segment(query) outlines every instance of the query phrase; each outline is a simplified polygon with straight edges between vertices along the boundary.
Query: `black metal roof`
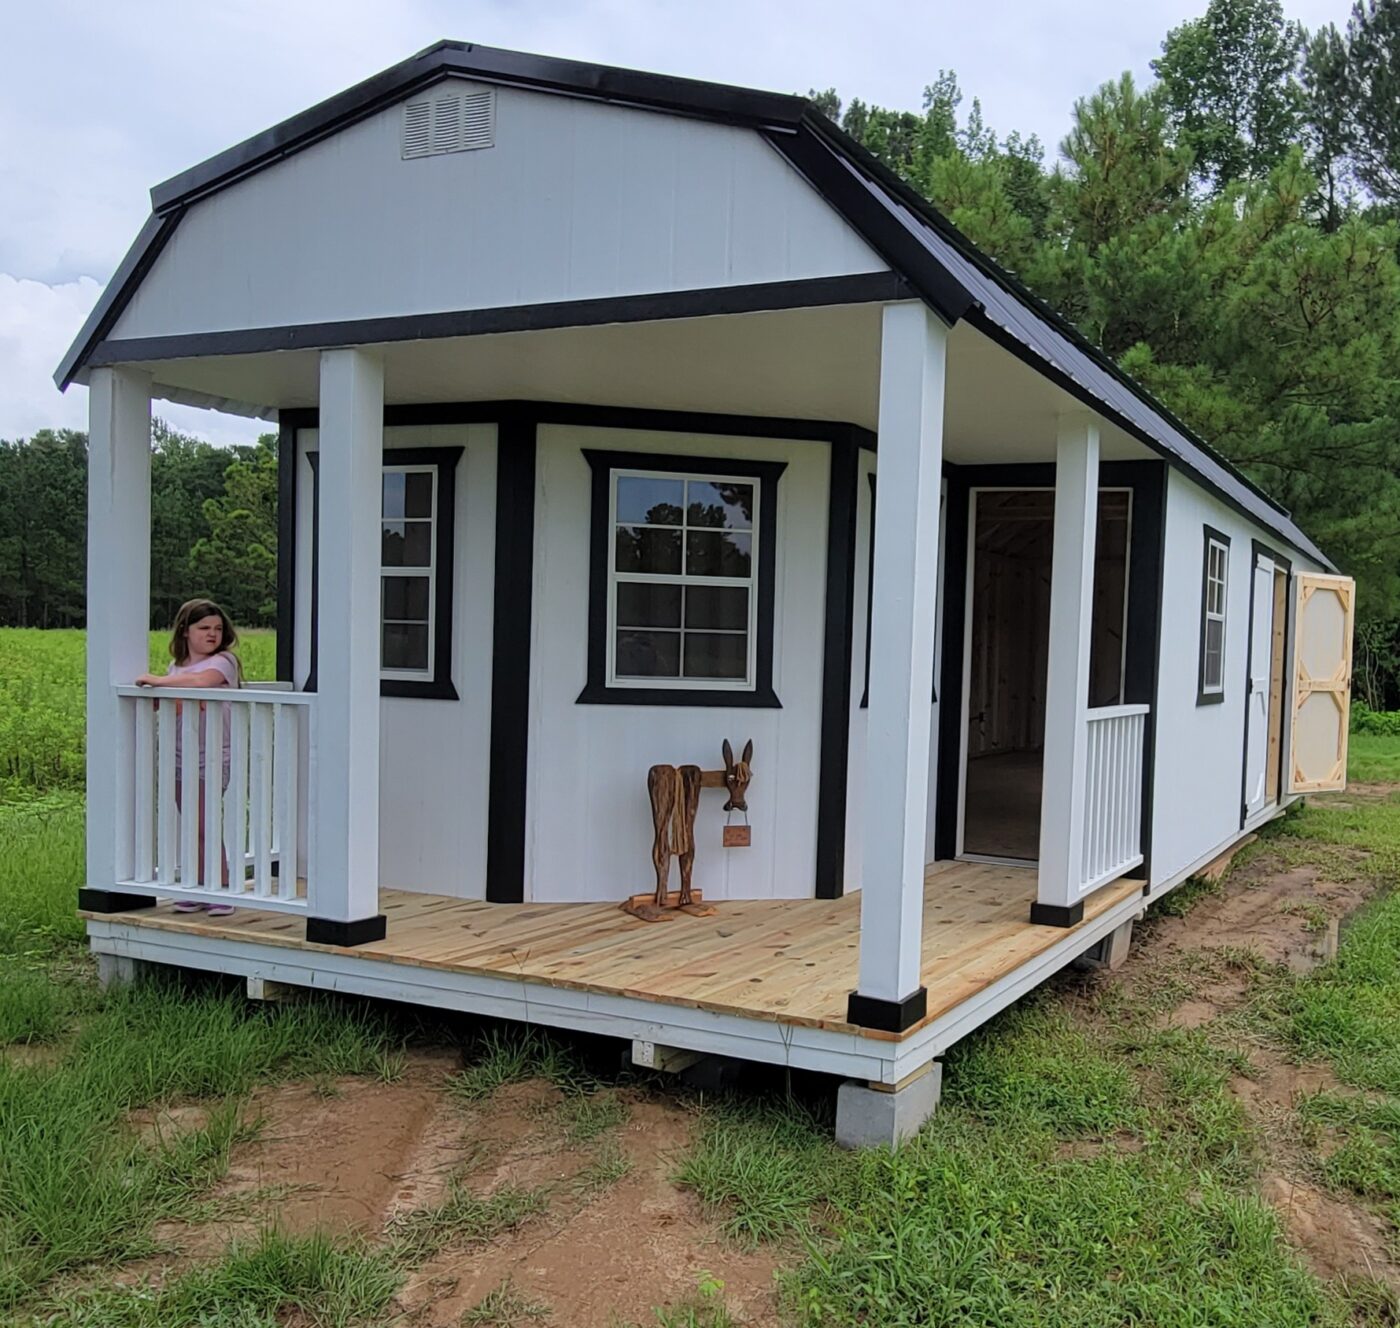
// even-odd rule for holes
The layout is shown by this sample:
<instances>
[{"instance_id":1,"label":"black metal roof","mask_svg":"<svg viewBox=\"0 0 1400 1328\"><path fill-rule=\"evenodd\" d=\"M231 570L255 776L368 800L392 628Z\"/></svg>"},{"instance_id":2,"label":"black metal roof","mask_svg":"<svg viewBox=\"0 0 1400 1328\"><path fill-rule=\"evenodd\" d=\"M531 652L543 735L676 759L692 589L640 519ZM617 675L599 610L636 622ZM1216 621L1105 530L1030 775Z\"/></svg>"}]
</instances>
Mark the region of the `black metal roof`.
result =
<instances>
[{"instance_id":1,"label":"black metal roof","mask_svg":"<svg viewBox=\"0 0 1400 1328\"><path fill-rule=\"evenodd\" d=\"M1283 508L1155 400L1058 314L980 251L919 194L815 110L806 98L503 50L445 40L154 187L150 216L54 375L61 389L67 387L111 329L186 210L195 202L443 78L455 76L747 126L763 134L922 298L951 324L964 318L1018 357L1196 478L1225 501L1325 565L1332 566Z\"/></svg>"}]
</instances>

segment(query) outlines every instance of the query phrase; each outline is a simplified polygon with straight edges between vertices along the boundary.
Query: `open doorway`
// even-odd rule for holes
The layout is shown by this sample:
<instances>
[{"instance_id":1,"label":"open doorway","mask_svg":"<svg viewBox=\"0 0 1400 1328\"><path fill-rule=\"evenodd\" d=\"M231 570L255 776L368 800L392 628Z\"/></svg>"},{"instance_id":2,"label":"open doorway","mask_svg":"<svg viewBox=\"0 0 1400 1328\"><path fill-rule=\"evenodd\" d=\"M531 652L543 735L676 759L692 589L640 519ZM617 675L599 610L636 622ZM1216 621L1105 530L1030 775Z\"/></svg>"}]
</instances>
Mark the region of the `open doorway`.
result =
<instances>
[{"instance_id":1,"label":"open doorway","mask_svg":"<svg viewBox=\"0 0 1400 1328\"><path fill-rule=\"evenodd\" d=\"M966 690L962 814L959 852L972 856L1032 861L1038 858L1049 631L1054 489L984 489L972 489L969 531L969 588L966 630ZM1113 705L1122 702L1125 670L1127 595L1132 493L1125 489L1103 489L1099 494L1090 671L1089 706Z\"/></svg>"}]
</instances>

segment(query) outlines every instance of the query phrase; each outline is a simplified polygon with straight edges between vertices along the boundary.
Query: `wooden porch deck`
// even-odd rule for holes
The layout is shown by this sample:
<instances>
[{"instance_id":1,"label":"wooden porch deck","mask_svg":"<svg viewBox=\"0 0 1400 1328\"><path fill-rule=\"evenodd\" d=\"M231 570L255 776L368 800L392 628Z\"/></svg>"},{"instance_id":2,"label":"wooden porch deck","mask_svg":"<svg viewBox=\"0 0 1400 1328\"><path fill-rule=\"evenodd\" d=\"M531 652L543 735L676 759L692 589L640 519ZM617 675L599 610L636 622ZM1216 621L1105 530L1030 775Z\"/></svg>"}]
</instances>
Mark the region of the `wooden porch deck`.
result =
<instances>
[{"instance_id":1,"label":"wooden porch deck","mask_svg":"<svg viewBox=\"0 0 1400 1328\"><path fill-rule=\"evenodd\" d=\"M1035 868L958 862L936 864L925 877L922 978L929 995L925 1021L897 1037L846 1023L846 998L857 982L860 899L719 902L715 916L648 924L632 918L613 904L492 904L386 888L380 902L388 921L387 939L346 952L305 942L303 921L295 915L242 909L226 920L176 913L169 904L119 916L124 926L354 956L379 961L610 995L896 1041L961 1005L1067 938L1065 929L1031 925L1026 918L1037 888ZM1089 897L1080 929L1142 889L1141 881L1124 878Z\"/></svg>"}]
</instances>

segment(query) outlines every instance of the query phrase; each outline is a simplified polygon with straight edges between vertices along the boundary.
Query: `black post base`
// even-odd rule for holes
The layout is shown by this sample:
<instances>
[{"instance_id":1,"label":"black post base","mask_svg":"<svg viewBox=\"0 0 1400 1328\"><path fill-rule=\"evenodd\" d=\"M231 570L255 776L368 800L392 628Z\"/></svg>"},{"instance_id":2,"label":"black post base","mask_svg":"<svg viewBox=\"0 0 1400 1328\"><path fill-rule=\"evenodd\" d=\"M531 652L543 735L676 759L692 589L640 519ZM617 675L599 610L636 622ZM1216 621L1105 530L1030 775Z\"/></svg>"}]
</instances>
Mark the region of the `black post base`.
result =
<instances>
[{"instance_id":1,"label":"black post base","mask_svg":"<svg viewBox=\"0 0 1400 1328\"><path fill-rule=\"evenodd\" d=\"M922 986L898 1002L865 996L856 991L849 994L847 1021L862 1027L893 1033L903 1032L924 1018L927 1011L927 989Z\"/></svg>"},{"instance_id":2,"label":"black post base","mask_svg":"<svg viewBox=\"0 0 1400 1328\"><path fill-rule=\"evenodd\" d=\"M306 939L308 943L331 945L347 948L383 940L386 935L386 919L383 914L347 922L312 917L308 917L306 925Z\"/></svg>"},{"instance_id":3,"label":"black post base","mask_svg":"<svg viewBox=\"0 0 1400 1328\"><path fill-rule=\"evenodd\" d=\"M1067 928L1077 925L1083 919L1084 905L1082 900L1069 906L1046 904L1036 901L1031 904L1030 919L1031 924Z\"/></svg>"},{"instance_id":4,"label":"black post base","mask_svg":"<svg viewBox=\"0 0 1400 1328\"><path fill-rule=\"evenodd\" d=\"M95 888L81 887L78 892L78 909L94 913L111 914L154 907L158 901L154 896Z\"/></svg>"}]
</instances>

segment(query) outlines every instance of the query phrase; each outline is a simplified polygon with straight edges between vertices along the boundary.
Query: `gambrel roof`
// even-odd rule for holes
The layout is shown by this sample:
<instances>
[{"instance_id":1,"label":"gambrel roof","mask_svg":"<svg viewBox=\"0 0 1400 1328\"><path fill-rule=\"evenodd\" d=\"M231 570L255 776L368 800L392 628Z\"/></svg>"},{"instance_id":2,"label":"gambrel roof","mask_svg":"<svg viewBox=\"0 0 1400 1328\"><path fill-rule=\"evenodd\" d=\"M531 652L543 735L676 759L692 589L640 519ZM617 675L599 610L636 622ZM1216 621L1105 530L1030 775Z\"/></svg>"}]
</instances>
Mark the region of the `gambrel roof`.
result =
<instances>
[{"instance_id":1,"label":"gambrel roof","mask_svg":"<svg viewBox=\"0 0 1400 1328\"><path fill-rule=\"evenodd\" d=\"M897 278L950 324L964 320L1238 509L1327 566L1331 565L1280 505L1171 414L1058 314L974 246L936 208L830 122L805 98L514 52L446 40L153 188L152 213L54 375L63 389L91 363L105 361L100 349L185 214L194 204L446 78L458 78L707 120L751 129L782 155L890 267Z\"/></svg>"}]
</instances>

